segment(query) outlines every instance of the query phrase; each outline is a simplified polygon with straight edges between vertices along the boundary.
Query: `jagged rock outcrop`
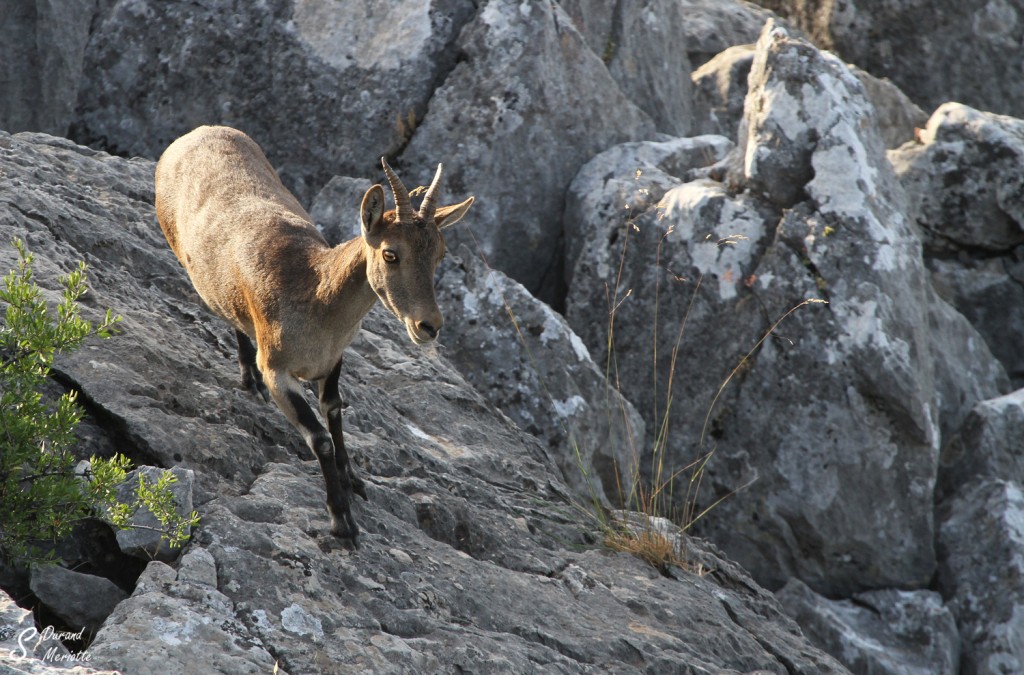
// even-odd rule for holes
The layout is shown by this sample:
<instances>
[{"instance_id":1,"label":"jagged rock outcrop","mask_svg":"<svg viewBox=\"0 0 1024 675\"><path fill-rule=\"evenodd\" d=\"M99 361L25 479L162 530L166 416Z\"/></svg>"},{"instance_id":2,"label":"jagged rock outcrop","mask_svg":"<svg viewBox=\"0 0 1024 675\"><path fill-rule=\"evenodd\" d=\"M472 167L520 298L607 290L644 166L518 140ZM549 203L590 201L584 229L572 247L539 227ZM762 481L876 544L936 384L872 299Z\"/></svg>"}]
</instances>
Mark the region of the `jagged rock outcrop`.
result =
<instances>
[{"instance_id":1,"label":"jagged rock outcrop","mask_svg":"<svg viewBox=\"0 0 1024 675\"><path fill-rule=\"evenodd\" d=\"M342 379L347 443L367 482L370 501L354 505L365 531L359 551L349 551L330 535L320 470L276 409L240 390L229 330L202 308L161 236L151 208L153 162L116 158L43 135L0 135L0 237L22 236L36 256L38 281L53 288L55 273L84 258L92 268L87 315L113 305L124 317L121 335L61 360L62 380L78 390L93 416L110 431L109 448L195 471L195 502L203 520L177 568L153 561L141 576L132 597L117 606L90 646L90 666L137 673L209 671L234 672L311 672L335 669L380 672L549 669L567 672L720 671L847 672L834 660L809 645L772 596L712 548L691 542L703 576L672 567L667 577L634 556L603 551L585 514L576 507L545 447L492 408L443 357L409 344L402 327L382 312L373 312L346 358Z\"/></svg>"},{"instance_id":2,"label":"jagged rock outcrop","mask_svg":"<svg viewBox=\"0 0 1024 675\"><path fill-rule=\"evenodd\" d=\"M492 2L401 0L370 10L358 3L279 0L238 9L232 0L204 3L162 2L118 3L100 19L89 43L74 138L113 151L155 159L174 138L204 123L221 123L240 128L259 140L285 182L306 205L333 175L375 176L381 154L394 157L401 174L430 176L437 161L448 162L447 187L460 194L471 191L478 197L478 221L495 225L473 231L495 265L550 302L561 300L560 220L565 188L580 165L608 145L653 134L652 119L630 100L557 3ZM655 106L673 132L687 129L690 84L687 78L675 78L677 91ZM621 58L622 80L644 87L644 101L661 101L653 73L640 79L635 70L649 61L639 56ZM454 234L455 241L474 242L467 234ZM685 53L680 51L679 69L686 72Z\"/></svg>"},{"instance_id":3,"label":"jagged rock outcrop","mask_svg":"<svg viewBox=\"0 0 1024 675\"><path fill-rule=\"evenodd\" d=\"M698 68L719 54L731 47L755 42L768 19L785 22L770 11L746 0L678 0L686 20L680 28L684 34L690 62L694 68Z\"/></svg>"},{"instance_id":4,"label":"jagged rock outcrop","mask_svg":"<svg viewBox=\"0 0 1024 675\"><path fill-rule=\"evenodd\" d=\"M813 642L838 658L854 672L899 675L955 675L960 672L960 639L953 615L938 593L931 591L902 591L891 589L858 593L848 600L830 600L817 594L795 577L776 593L789 615L795 618Z\"/></svg>"},{"instance_id":5,"label":"jagged rock outcrop","mask_svg":"<svg viewBox=\"0 0 1024 675\"><path fill-rule=\"evenodd\" d=\"M937 2L874 0L808 2L804 0L755 0L760 4L777 12L805 31L818 47L833 51L876 76L889 78L919 105L930 111L947 101L958 101L998 113L1024 116L1024 89L1021 85L1024 71L1024 55L1019 47L1024 36L1024 7L1016 0L941 0ZM971 49L957 49L950 46L970 44Z\"/></svg>"},{"instance_id":6,"label":"jagged rock outcrop","mask_svg":"<svg viewBox=\"0 0 1024 675\"><path fill-rule=\"evenodd\" d=\"M37 255L42 284L85 258L95 283L86 311L111 307L125 315L124 334L61 361L53 387L78 389L88 412L83 453L125 452L137 463L194 470L194 498L204 521L183 558L151 566L95 642L107 666L160 673L170 668L303 672L345 665L372 670L778 670L826 672L840 667L809 647L747 575L699 543L688 551L711 574L658 576L629 557L600 552L599 535L579 507L590 499L570 438L587 437L579 458L615 507L607 467L627 461L630 432L607 425L607 410L637 410L646 418L647 448L664 448L669 473L712 451L691 514L726 498L697 524L774 589L811 637L856 671L946 670L955 659L949 616L957 618L964 673L1022 670L1021 401L1006 383L1024 384L1024 363L1014 337L1024 332L1021 121L955 103L943 104L909 144L924 115L909 99L930 108L954 96L977 108L1014 111L1019 3L762 2L787 15L788 37L770 32L753 48L771 11L740 0L552 1L396 0L370 5L340 0L87 1L59 13L47 0L18 0L0 18L0 126L73 133L96 147L155 159L172 138L206 121L240 125L264 147L332 242L354 236L358 204L386 153L412 185L446 162L450 194L478 196L473 217L449 235L450 248L470 250L442 267L440 297L448 319L438 350L413 349L388 315L374 312L345 363L346 426L373 500L355 507L371 531L358 554L340 549L327 537L321 479L308 451L277 410L237 389L233 335L203 309L152 220L152 161L116 159L51 137L0 135L0 266L15 258L2 241L17 232ZM59 551L129 590L143 563L118 551L114 534L99 526ZM569 288L567 315L587 349L531 291L561 307ZM506 300L523 322L525 347L503 312ZM801 28L840 55L838 59L802 43ZM808 298L831 303L803 306L758 342L790 308ZM926 635L934 650L903 650ZM614 359L604 352L614 313ZM685 472L674 494L690 502ZM480 265L483 258L526 286ZM48 673L39 661L12 665Z\"/></svg>"},{"instance_id":7,"label":"jagged rock outcrop","mask_svg":"<svg viewBox=\"0 0 1024 675\"><path fill-rule=\"evenodd\" d=\"M19 675L119 675L115 671L95 669L75 664L80 662L81 653L71 653L54 633L41 631L36 627L33 612L18 606L6 592L0 590L0 668L6 674Z\"/></svg>"},{"instance_id":8,"label":"jagged rock outcrop","mask_svg":"<svg viewBox=\"0 0 1024 675\"><path fill-rule=\"evenodd\" d=\"M55 565L35 567L32 571L30 588L37 598L70 626L82 628L94 633L119 603L129 596L110 580L99 576L81 573Z\"/></svg>"},{"instance_id":9,"label":"jagged rock outcrop","mask_svg":"<svg viewBox=\"0 0 1024 675\"><path fill-rule=\"evenodd\" d=\"M821 593L843 595L862 589L927 585L935 568L931 498L942 436L956 428L974 402L999 392L1003 372L973 329L932 291L903 197L871 120L873 111L861 84L842 62L769 25L757 46L736 168L724 184L704 179L663 187L659 202L630 219L623 214L588 233L589 251L578 258L570 292L568 319L600 361L606 357L608 305L606 287L615 289L618 306L614 342L625 393L645 415L648 429L660 429L673 361L676 367L668 432L676 466L684 465L714 446L708 503L744 487L719 505L705 530L771 588L796 575ZM631 176L638 169L601 158L585 174ZM778 318L807 298L829 303L801 308L759 346L758 341ZM745 353L757 346L717 402L716 394ZM582 183L579 199L594 199L592 190ZM686 328L676 356L673 352L683 322Z\"/></svg>"},{"instance_id":10,"label":"jagged rock outcrop","mask_svg":"<svg viewBox=\"0 0 1024 675\"><path fill-rule=\"evenodd\" d=\"M131 515L130 522L135 527L116 532L117 545L123 553L147 560L158 560L169 562L177 558L181 552L180 548L172 548L161 535L159 521L149 508L143 507ZM188 518L193 511L193 495L194 471L175 467L169 470L175 481L167 487L173 499L175 510L181 518ZM138 489L140 478L144 479L150 485L155 484L165 472L161 469L149 466L143 466L130 471L118 491L118 500L128 503L132 500L134 491Z\"/></svg>"},{"instance_id":11,"label":"jagged rock outcrop","mask_svg":"<svg viewBox=\"0 0 1024 675\"><path fill-rule=\"evenodd\" d=\"M1015 672L1024 668L1024 585L1021 572L1024 568L1024 464L1020 451L1020 440L1024 431L1024 389L1007 395L981 402L974 408L960 431L948 441L941 457L936 515L938 523L938 588L950 604L958 622L964 650L963 673Z\"/></svg>"},{"instance_id":12,"label":"jagged rock outcrop","mask_svg":"<svg viewBox=\"0 0 1024 675\"><path fill-rule=\"evenodd\" d=\"M690 20L684 3L677 0L638 0L612 3L601 0L558 0L560 4L571 18L591 49L606 65L610 73L627 98L649 114L657 131L674 136L688 136L691 129L693 101L690 79L679 75L692 69L688 56L689 47L684 29Z\"/></svg>"},{"instance_id":13,"label":"jagged rock outcrop","mask_svg":"<svg viewBox=\"0 0 1024 675\"><path fill-rule=\"evenodd\" d=\"M1024 173L1020 168L1024 159L1024 121L976 110L957 103L946 103L934 112L915 144L909 144L889 154L911 203L912 216L923 232L926 258L937 289L978 329L1017 385L1024 384L1024 360L1017 337L1024 329Z\"/></svg>"},{"instance_id":14,"label":"jagged rock outcrop","mask_svg":"<svg viewBox=\"0 0 1024 675\"><path fill-rule=\"evenodd\" d=\"M457 59L456 37L475 11L470 0L407 0L369 7L361 3L278 0L255 4L223 0L198 4L180 1L115 2L97 21L87 48L73 137L128 155L156 159L172 140L202 124L221 123L240 128L259 141L286 183L305 204L334 174L365 175L379 166L379 156L398 152L422 118L435 89Z\"/></svg>"},{"instance_id":15,"label":"jagged rock outcrop","mask_svg":"<svg viewBox=\"0 0 1024 675\"><path fill-rule=\"evenodd\" d=\"M645 424L636 410L606 379L604 369L593 362L587 349L562 316L532 297L524 287L486 264L464 246L457 251L458 258L443 266L437 290L438 301L446 308L446 330L440 339L446 355L474 387L522 428L545 443L566 481L582 504L595 500L607 506L621 505L624 491L636 474L638 457L645 447Z\"/></svg>"},{"instance_id":16,"label":"jagged rock outcrop","mask_svg":"<svg viewBox=\"0 0 1024 675\"><path fill-rule=\"evenodd\" d=\"M98 13L97 0L69 3L51 2L47 0L8 0L0 17L0 102L0 129L10 132L39 131L56 135L65 135L73 121L83 68L84 55L92 20Z\"/></svg>"},{"instance_id":17,"label":"jagged rock outcrop","mask_svg":"<svg viewBox=\"0 0 1024 675\"><path fill-rule=\"evenodd\" d=\"M701 133L724 135L736 139L744 112L744 104L748 88L748 77L755 53L753 44L732 46L718 54L692 73L695 101L694 131ZM849 63L851 70L860 80L874 109L879 132L886 147L895 148L914 138L914 129L923 126L928 119L927 115L890 81L877 78Z\"/></svg>"},{"instance_id":18,"label":"jagged rock outcrop","mask_svg":"<svg viewBox=\"0 0 1024 675\"><path fill-rule=\"evenodd\" d=\"M402 162L416 174L429 175L438 160L448 161L445 185L455 194L472 192L478 199L472 225L446 235L452 247L465 242L541 299L556 306L562 295L561 221L565 189L580 166L610 144L652 136L655 127L649 116L624 95L601 59L593 53L562 8L556 2L522 3L515 0L493 0L484 5L458 39L466 57L450 73L431 101L430 109L402 154Z\"/></svg>"},{"instance_id":19,"label":"jagged rock outcrop","mask_svg":"<svg viewBox=\"0 0 1024 675\"><path fill-rule=\"evenodd\" d=\"M569 278L568 318L599 361L605 359L609 310L616 308L613 346L625 393L643 413L649 429L665 428L675 467L713 451L697 510L724 497L699 527L773 588L794 576L825 596L844 597L881 588L927 588L938 566L951 571L941 593L961 625L965 663L1016 652L1002 637L984 645L978 635L1012 635L1014 608L1023 606L1012 583L991 623L965 609L991 602L965 556L978 553L954 513L974 513L980 506L942 504L933 516L935 484L963 473L939 468L940 450L960 428L972 406L1008 390L1009 380L981 334L934 290L917 221L927 226L921 203L944 198L934 160L910 145L899 151L922 159L899 172L904 183L918 175L909 200L886 156L865 80L837 59L769 25L758 42L751 67L737 151L716 167L670 175L658 164L667 144L628 144L605 152L582 169L570 190L566 229L575 266ZM1013 486L1005 487L1002 502L990 494L998 488L990 483L984 498L994 504L991 538L1006 542L996 564L1013 569L1020 550L1006 524L1014 522ZM968 143L949 144L939 157L961 177L990 170ZM877 660L858 633L833 652L856 670ZM828 305L802 307L777 326L775 321L806 299L827 300ZM1013 184L1020 171L998 164L999 184ZM874 598L883 613L897 611L892 596ZM914 661L891 656L890 669L912 668ZM1013 432L999 427L990 436L1012 444ZM968 209L986 193L966 189ZM1013 138L1008 132L974 132L989 138ZM984 218L960 225L984 231ZM993 455L978 447L971 460ZM937 664L955 660L942 649ZM949 210L937 205L935 212L956 219Z\"/></svg>"}]
</instances>

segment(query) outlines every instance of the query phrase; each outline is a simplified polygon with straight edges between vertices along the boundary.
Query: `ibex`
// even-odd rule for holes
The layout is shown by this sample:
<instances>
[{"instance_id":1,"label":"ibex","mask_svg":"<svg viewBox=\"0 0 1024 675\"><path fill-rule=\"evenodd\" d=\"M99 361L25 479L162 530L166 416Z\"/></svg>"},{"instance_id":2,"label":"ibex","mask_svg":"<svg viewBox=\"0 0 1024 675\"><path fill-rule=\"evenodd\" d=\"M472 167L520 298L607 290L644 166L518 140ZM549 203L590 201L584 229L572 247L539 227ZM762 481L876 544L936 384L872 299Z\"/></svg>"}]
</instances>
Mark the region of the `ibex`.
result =
<instances>
[{"instance_id":1,"label":"ibex","mask_svg":"<svg viewBox=\"0 0 1024 675\"><path fill-rule=\"evenodd\" d=\"M378 299L403 322L413 343L426 343L436 338L443 323L433 288L433 275L446 250L441 229L460 221L473 203L473 197L453 206L435 206L442 170L440 163L418 211L412 208L409 192L382 157L383 168L397 208L385 211L385 192L379 184L366 191L360 207L361 236L331 248L293 195L287 190L257 144L239 130L204 125L173 142L162 155L155 170L156 215L167 240L203 301L236 330L242 386L275 402L315 454L324 476L332 533L357 545L358 527L349 510L353 492L367 499L365 486L349 462L342 433L342 403L338 389L343 351L357 334L363 318ZM304 397L300 379L318 383L320 410L329 430L325 431Z\"/></svg>"}]
</instances>

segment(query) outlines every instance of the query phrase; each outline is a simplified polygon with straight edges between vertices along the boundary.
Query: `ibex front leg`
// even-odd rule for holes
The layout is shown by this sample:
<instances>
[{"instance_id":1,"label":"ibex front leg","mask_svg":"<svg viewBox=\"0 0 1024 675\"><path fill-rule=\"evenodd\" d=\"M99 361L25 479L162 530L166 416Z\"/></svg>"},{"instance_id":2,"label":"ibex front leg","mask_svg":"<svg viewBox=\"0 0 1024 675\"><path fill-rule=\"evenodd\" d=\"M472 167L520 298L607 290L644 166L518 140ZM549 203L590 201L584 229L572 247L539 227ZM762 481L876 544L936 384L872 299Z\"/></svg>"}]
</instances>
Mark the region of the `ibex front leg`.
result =
<instances>
[{"instance_id":1,"label":"ibex front leg","mask_svg":"<svg viewBox=\"0 0 1024 675\"><path fill-rule=\"evenodd\" d=\"M345 446L342 427L342 402L339 391L339 383L342 359L341 358L326 378L319 382L320 407L323 418L327 421L328 427L335 447L335 460L340 476L347 476L350 482L352 490L364 499L368 499L364 482L358 477L352 464L349 460Z\"/></svg>"},{"instance_id":2,"label":"ibex front leg","mask_svg":"<svg viewBox=\"0 0 1024 675\"><path fill-rule=\"evenodd\" d=\"M351 541L357 547L358 527L350 511L352 488L348 475L344 470L339 470L339 460L331 436L318 421L313 410L305 400L299 380L286 372L263 368L264 380L274 400L292 424L299 430L307 444L317 456L326 485L327 505L332 521L331 531L334 535ZM340 455L348 459L342 446Z\"/></svg>"}]
</instances>

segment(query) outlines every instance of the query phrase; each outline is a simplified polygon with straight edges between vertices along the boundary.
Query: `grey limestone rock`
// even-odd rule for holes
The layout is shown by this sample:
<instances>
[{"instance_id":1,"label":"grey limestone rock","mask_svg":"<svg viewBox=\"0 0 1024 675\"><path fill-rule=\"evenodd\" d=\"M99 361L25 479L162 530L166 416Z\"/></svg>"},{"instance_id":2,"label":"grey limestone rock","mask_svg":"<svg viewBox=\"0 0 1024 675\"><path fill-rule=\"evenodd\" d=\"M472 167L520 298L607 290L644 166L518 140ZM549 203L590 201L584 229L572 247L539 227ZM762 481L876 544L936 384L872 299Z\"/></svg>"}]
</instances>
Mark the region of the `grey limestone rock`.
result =
<instances>
[{"instance_id":1,"label":"grey limestone rock","mask_svg":"<svg viewBox=\"0 0 1024 675\"><path fill-rule=\"evenodd\" d=\"M748 89L747 79L754 56L754 44L743 44L727 48L693 71L691 76L694 84L695 110L694 128L701 133L722 135L732 139L736 139L740 122L743 118L744 104Z\"/></svg>"},{"instance_id":2,"label":"grey limestone rock","mask_svg":"<svg viewBox=\"0 0 1024 675\"><path fill-rule=\"evenodd\" d=\"M84 257L92 270L87 316L111 305L125 316L123 334L61 360L60 369L125 450L195 472L195 502L203 521L176 569L157 561L149 563L130 598L118 604L91 644L91 666L135 673L198 672L314 672L335 669L380 672L512 671L585 672L846 672L838 663L809 644L772 596L735 565L694 539L705 574L676 569L667 577L634 556L604 551L590 519L578 509L546 447L501 415L438 352L411 345L403 328L381 309L372 311L346 357L341 381L347 446L366 481L370 500L353 505L365 533L356 552L329 536L322 475L278 410L237 390L236 361L227 331L199 303L159 234L151 206L153 162L118 159L42 135L0 135L0 235L23 237L36 255L40 284Z\"/></svg>"},{"instance_id":3,"label":"grey limestone rock","mask_svg":"<svg viewBox=\"0 0 1024 675\"><path fill-rule=\"evenodd\" d=\"M1024 361L1016 337L1024 328L1024 173L1021 168L1024 157L1024 121L976 110L955 102L942 105L931 117L916 142L890 152L890 158L909 197L913 216L924 234L925 251L936 287L978 330L1018 386L1024 383Z\"/></svg>"},{"instance_id":4,"label":"grey limestone rock","mask_svg":"<svg viewBox=\"0 0 1024 675\"><path fill-rule=\"evenodd\" d=\"M686 19L682 27L692 66L696 69L704 65L714 57L732 47L756 42L766 21L772 19L782 25L787 25L784 20L757 4L743 0L680 0L681 8Z\"/></svg>"},{"instance_id":5,"label":"grey limestone rock","mask_svg":"<svg viewBox=\"0 0 1024 675\"><path fill-rule=\"evenodd\" d=\"M75 631L82 629L89 631L95 631L120 602L126 598L127 594L113 582L103 577L78 572L55 565L34 567L31 574L30 587L39 600L64 621Z\"/></svg>"},{"instance_id":6,"label":"grey limestone rock","mask_svg":"<svg viewBox=\"0 0 1024 675\"><path fill-rule=\"evenodd\" d=\"M645 0L613 3L602 0L559 0L559 4L571 18L591 49L607 66L610 73L628 99L650 115L658 131L675 136L688 136L691 128L693 100L688 74L692 68L689 61L686 25L691 18L686 13L684 4L676 0Z\"/></svg>"},{"instance_id":7,"label":"grey limestone rock","mask_svg":"<svg viewBox=\"0 0 1024 675\"><path fill-rule=\"evenodd\" d=\"M1020 451L1020 439L1024 437L1024 388L999 397L979 402L971 411L961 427L945 443L940 460L940 469L937 496L940 501L952 496L969 483L997 478L1024 484L1024 457Z\"/></svg>"},{"instance_id":8,"label":"grey limestone rock","mask_svg":"<svg viewBox=\"0 0 1024 675\"><path fill-rule=\"evenodd\" d=\"M1010 394L978 403L961 428L943 448L937 489L938 567L937 584L956 615L963 643L964 673L1014 672L1024 667L1024 586L1021 582L1021 572L1024 568L1024 465L1021 458L1020 443L1024 429L1024 389Z\"/></svg>"},{"instance_id":9,"label":"grey limestone rock","mask_svg":"<svg viewBox=\"0 0 1024 675\"><path fill-rule=\"evenodd\" d=\"M113 671L107 670L99 671L80 664L87 661L89 656L70 652L57 636L58 629L51 626L43 626L41 630L37 627L33 612L18 606L10 595L0 589L0 669L4 674L21 675L118 675Z\"/></svg>"},{"instance_id":10,"label":"grey limestone rock","mask_svg":"<svg viewBox=\"0 0 1024 675\"><path fill-rule=\"evenodd\" d=\"M394 154L402 147L425 112L438 81L450 70L456 57L455 38L475 9L470 0L404 0L370 5L339 0L274 0L258 3L223 0L200 3L180 1L117 2L93 30L86 53L74 137L81 142L97 143L109 150L156 159L172 140L202 124L227 124L241 129L259 141L286 183L305 204L334 175L379 175L379 157Z\"/></svg>"},{"instance_id":11,"label":"grey limestone rock","mask_svg":"<svg viewBox=\"0 0 1024 675\"><path fill-rule=\"evenodd\" d=\"M917 220L930 236L929 247L938 251L952 247L974 248L992 252L1011 250L1024 242L1024 176L1019 168L1024 152L1024 121L984 112L956 103L946 103L933 113L916 142L894 151L890 156L911 201Z\"/></svg>"},{"instance_id":12,"label":"grey limestone rock","mask_svg":"<svg viewBox=\"0 0 1024 675\"><path fill-rule=\"evenodd\" d=\"M46 0L7 0L0 16L0 102L0 129L10 132L37 131L57 135L66 135L73 120L83 68L84 57L92 22L99 12L99 0L85 0L69 3Z\"/></svg>"},{"instance_id":13,"label":"grey limestone rock","mask_svg":"<svg viewBox=\"0 0 1024 675\"><path fill-rule=\"evenodd\" d=\"M695 101L695 114L694 129L702 133L714 133L736 139L743 114L748 85L748 77L754 58L754 46L750 44L729 47L692 72ZM855 66L847 65L863 85L866 95L874 107L874 117L886 148L896 148L915 137L915 128L925 125L928 116L889 80L877 78Z\"/></svg>"},{"instance_id":14,"label":"grey limestone rock","mask_svg":"<svg viewBox=\"0 0 1024 675\"><path fill-rule=\"evenodd\" d=\"M863 86L842 62L768 24L758 44L737 154L724 184L705 179L661 183L653 198L614 196L638 168L611 155L598 157L581 175L622 176L600 195L586 182L572 198L581 204L640 203L636 214L581 209L585 244L572 275L567 317L599 362L607 358L607 307L618 306L613 345L625 392L645 417L648 429L666 428L673 466L684 466L713 450L700 502L704 507L725 497L699 528L773 589L795 575L820 593L842 596L870 588L926 585L934 571L932 496L942 438L956 429L975 402L1000 393L1006 376L976 332L932 290L921 255L921 242L907 215L906 200L887 161ZM829 303L802 306L761 342L778 319L807 299ZM666 423L662 414L669 399L672 407Z\"/></svg>"},{"instance_id":15,"label":"grey limestone rock","mask_svg":"<svg viewBox=\"0 0 1024 675\"><path fill-rule=\"evenodd\" d=\"M758 4L774 10L807 33L818 47L833 51L876 76L889 78L920 106L929 111L948 101L960 101L972 106L1005 114L1024 115L1024 88L1021 84L1024 73L1024 55L1019 48L1024 31L1024 7L1016 0L940 0L935 2L920 0L825 0L819 3L800 0L759 0ZM956 45L971 45L971 49L959 49Z\"/></svg>"},{"instance_id":16,"label":"grey limestone rock","mask_svg":"<svg viewBox=\"0 0 1024 675\"><path fill-rule=\"evenodd\" d=\"M937 509L939 565L938 584L957 618L964 655L961 672L970 675L985 673L1015 673L1024 669L1024 523L1024 492L1020 478L1013 480L996 479L968 481Z\"/></svg>"},{"instance_id":17,"label":"grey limestone rock","mask_svg":"<svg viewBox=\"0 0 1024 675\"><path fill-rule=\"evenodd\" d=\"M360 234L359 211L364 195L374 183L366 179L343 176L335 176L318 192L309 210L310 216L330 244L336 245Z\"/></svg>"},{"instance_id":18,"label":"grey limestone rock","mask_svg":"<svg viewBox=\"0 0 1024 675\"><path fill-rule=\"evenodd\" d=\"M120 604L99 632L89 650L92 662L109 664L121 672L140 674L208 672L213 673L265 673L273 671L277 661L261 642L249 632L236 615L231 600L203 579L216 579L214 560L204 550L200 555L206 558L206 573L192 574L197 566L190 560L194 552L185 555L178 571L159 561L152 561L140 577L132 596Z\"/></svg>"},{"instance_id":19,"label":"grey limestone rock","mask_svg":"<svg viewBox=\"0 0 1024 675\"><path fill-rule=\"evenodd\" d=\"M454 195L474 194L478 199L469 222L446 234L452 248L465 243L542 300L554 305L561 295L562 257L562 215L565 189L580 166L609 145L651 136L655 129L650 117L628 98L558 4L496 0L486 3L460 36L458 45L468 57L457 65L433 96L429 112L401 156L408 173L430 175L437 161L446 161L447 175L443 186Z\"/></svg>"},{"instance_id":20,"label":"grey limestone rock","mask_svg":"<svg viewBox=\"0 0 1024 675\"><path fill-rule=\"evenodd\" d=\"M694 138L682 138L663 141L642 141L617 145L606 150L582 167L573 180L566 198L565 222L567 266L565 272L566 285L572 288L574 276L582 264L584 275L596 275L599 284L611 277L619 262L611 256L610 238L619 236L609 230L609 225L624 218L628 220L655 208L667 190L685 179L691 171L706 169L724 159L735 143L724 137L708 135ZM597 313L591 320L606 325L611 307L605 301L591 308Z\"/></svg>"},{"instance_id":21,"label":"grey limestone rock","mask_svg":"<svg viewBox=\"0 0 1024 675\"><path fill-rule=\"evenodd\" d=\"M817 645L836 657L853 672L878 675L955 675L960 672L960 641L955 619L939 594L932 591L902 591L891 589L855 593L850 600L830 600L815 593L795 577L776 593L788 614L796 619L804 633Z\"/></svg>"},{"instance_id":22,"label":"grey limestone rock","mask_svg":"<svg viewBox=\"0 0 1024 675\"><path fill-rule=\"evenodd\" d=\"M446 315L446 327L439 341L447 348L446 355L474 387L522 428L544 441L567 483L582 502L622 503L621 486L629 484L645 442L644 422L630 402L621 396L605 376L604 365L595 364L584 344L559 314L529 294L523 286L488 266L463 245L456 260L442 268L437 297Z\"/></svg>"},{"instance_id":23,"label":"grey limestone rock","mask_svg":"<svg viewBox=\"0 0 1024 675\"><path fill-rule=\"evenodd\" d=\"M181 554L181 548L174 548L161 536L160 523L148 508L144 507L132 514L129 523L133 527L117 531L116 536L117 542L122 552L147 560L160 560L164 562L171 562ZM186 517L193 512L193 496L194 470L175 467L170 470L176 480L168 488L174 500L175 509L179 516ZM118 499L123 502L131 502L139 484L140 477L151 485L160 479L164 470L157 467L143 466L136 468L129 472L125 480L118 488Z\"/></svg>"}]
</instances>

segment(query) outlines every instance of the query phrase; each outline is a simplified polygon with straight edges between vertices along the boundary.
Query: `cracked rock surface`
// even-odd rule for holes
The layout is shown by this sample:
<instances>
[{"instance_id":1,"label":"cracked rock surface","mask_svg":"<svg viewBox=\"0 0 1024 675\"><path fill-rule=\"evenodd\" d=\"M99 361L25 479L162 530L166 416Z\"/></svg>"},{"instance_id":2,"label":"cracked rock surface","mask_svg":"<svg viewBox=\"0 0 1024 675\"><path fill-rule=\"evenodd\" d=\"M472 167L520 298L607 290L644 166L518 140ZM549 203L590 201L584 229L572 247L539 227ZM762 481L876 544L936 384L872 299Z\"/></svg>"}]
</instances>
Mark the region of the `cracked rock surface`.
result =
<instances>
[{"instance_id":1,"label":"cracked rock surface","mask_svg":"<svg viewBox=\"0 0 1024 675\"><path fill-rule=\"evenodd\" d=\"M703 574L673 568L667 577L633 556L604 550L544 446L494 410L440 354L409 344L396 320L374 311L346 358L342 379L347 442L367 485L370 500L353 506L365 533L359 551L347 550L329 535L322 476L279 411L239 390L230 332L201 306L159 232L151 206L153 162L116 158L40 134L1 135L0 140L0 235L23 238L37 258L37 278L45 288L82 258L91 266L85 313L97 315L109 305L125 317L120 336L85 348L60 362L63 380L78 389L107 438L92 441L160 465L194 470L194 501L203 521L176 567L154 561L145 569L130 598L119 604L95 636L89 666L133 673L202 672L340 672L608 672L846 672L839 664L809 644L773 598L712 548L693 541ZM13 262L13 250L2 250L0 264Z\"/></svg>"},{"instance_id":2,"label":"cracked rock surface","mask_svg":"<svg viewBox=\"0 0 1024 675\"><path fill-rule=\"evenodd\" d=\"M888 160L864 86L844 63L769 22L756 45L737 147L721 164L720 181L690 166L667 166L665 143L629 144L603 152L578 173L567 199L579 215L566 249L579 252L569 279L568 320L600 363L608 357L608 305L617 305L613 345L625 395L642 411L648 429L667 429L672 466L684 466L713 449L701 506L721 500L702 530L773 590L794 575L823 595L845 597L862 590L927 586L936 569L933 500L941 442L957 429L975 402L1003 393L1009 384L1003 369L977 331L933 290L907 200ZM714 135L678 141L705 145L710 156ZM778 320L807 300L765 339ZM673 413L663 425L664 413L670 399Z\"/></svg>"}]
</instances>

